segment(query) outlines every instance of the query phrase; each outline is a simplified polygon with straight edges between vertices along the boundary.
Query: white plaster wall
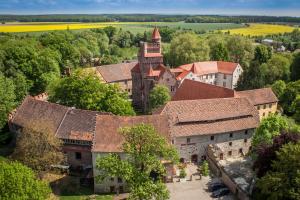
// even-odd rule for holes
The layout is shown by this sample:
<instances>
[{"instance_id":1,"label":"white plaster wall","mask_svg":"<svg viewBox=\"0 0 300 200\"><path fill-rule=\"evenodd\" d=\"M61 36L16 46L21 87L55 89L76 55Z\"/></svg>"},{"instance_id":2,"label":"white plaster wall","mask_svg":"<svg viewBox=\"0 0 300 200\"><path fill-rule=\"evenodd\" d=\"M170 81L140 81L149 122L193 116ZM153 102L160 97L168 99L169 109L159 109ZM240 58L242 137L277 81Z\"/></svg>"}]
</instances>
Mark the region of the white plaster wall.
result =
<instances>
[{"instance_id":1,"label":"white plaster wall","mask_svg":"<svg viewBox=\"0 0 300 200\"><path fill-rule=\"evenodd\" d=\"M223 85L224 81L226 84L226 88L232 89L233 87L232 82L233 78L232 75L228 74L226 74L226 79L224 79L224 74L222 73L218 73L217 78L217 85L223 87L224 87Z\"/></svg>"},{"instance_id":2,"label":"white plaster wall","mask_svg":"<svg viewBox=\"0 0 300 200\"><path fill-rule=\"evenodd\" d=\"M236 89L237 83L238 81L243 72L243 71L242 67L238 64L238 65L235 70L233 74L232 85L233 90L235 87Z\"/></svg>"}]
</instances>

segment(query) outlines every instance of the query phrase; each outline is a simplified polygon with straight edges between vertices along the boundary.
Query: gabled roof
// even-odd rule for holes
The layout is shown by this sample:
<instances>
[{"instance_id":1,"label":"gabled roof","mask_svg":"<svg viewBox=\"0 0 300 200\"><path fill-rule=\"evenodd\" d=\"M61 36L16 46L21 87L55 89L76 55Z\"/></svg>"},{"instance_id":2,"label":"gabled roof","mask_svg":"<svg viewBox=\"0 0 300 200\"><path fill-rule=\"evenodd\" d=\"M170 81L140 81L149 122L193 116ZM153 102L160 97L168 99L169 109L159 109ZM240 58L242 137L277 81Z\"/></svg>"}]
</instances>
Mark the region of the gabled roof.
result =
<instances>
[{"instance_id":1,"label":"gabled roof","mask_svg":"<svg viewBox=\"0 0 300 200\"><path fill-rule=\"evenodd\" d=\"M265 104L278 102L278 98L276 96L273 92L271 88L261 88L263 89L258 89L242 91L237 91L235 95L236 98L246 98L254 105L260 105Z\"/></svg>"},{"instance_id":2,"label":"gabled roof","mask_svg":"<svg viewBox=\"0 0 300 200\"><path fill-rule=\"evenodd\" d=\"M155 27L152 34L152 39L155 39L153 40L157 39L161 39L161 36L157 27Z\"/></svg>"},{"instance_id":3,"label":"gabled roof","mask_svg":"<svg viewBox=\"0 0 300 200\"><path fill-rule=\"evenodd\" d=\"M120 128L127 127L143 123L146 124L150 124L154 126L158 133L165 137L169 140L170 138L169 130L168 121L167 117L163 115L157 115L135 116L124 116L102 115L98 115L96 119L96 130L92 150L94 152L122 152L122 146L124 139L122 135L118 132Z\"/></svg>"},{"instance_id":4,"label":"gabled roof","mask_svg":"<svg viewBox=\"0 0 300 200\"><path fill-rule=\"evenodd\" d=\"M187 100L205 99L224 98L229 98L234 97L234 90L205 83L202 82L185 79L178 89L177 88L176 92L172 98L172 101Z\"/></svg>"},{"instance_id":5,"label":"gabled roof","mask_svg":"<svg viewBox=\"0 0 300 200\"><path fill-rule=\"evenodd\" d=\"M171 128L171 133L172 137L178 137L200 135L207 135L224 133L255 128L259 125L259 119L258 112L252 104L246 98L221 98L217 99L206 99L196 100L174 101L168 102L160 114L168 115Z\"/></svg>"},{"instance_id":6,"label":"gabled roof","mask_svg":"<svg viewBox=\"0 0 300 200\"><path fill-rule=\"evenodd\" d=\"M132 79L131 75L131 71L137 64L137 62L131 62L129 63L122 63L109 65L105 65L96 67L96 70L100 73L104 80L108 83L118 82L119 81L130 80Z\"/></svg>"},{"instance_id":7,"label":"gabled roof","mask_svg":"<svg viewBox=\"0 0 300 200\"><path fill-rule=\"evenodd\" d=\"M192 71L194 73L198 75L204 75L214 73L233 74L233 73L238 65L240 64L236 63L220 61L208 61L204 62L197 62L180 66L178 67L180 68L188 71Z\"/></svg>"}]
</instances>

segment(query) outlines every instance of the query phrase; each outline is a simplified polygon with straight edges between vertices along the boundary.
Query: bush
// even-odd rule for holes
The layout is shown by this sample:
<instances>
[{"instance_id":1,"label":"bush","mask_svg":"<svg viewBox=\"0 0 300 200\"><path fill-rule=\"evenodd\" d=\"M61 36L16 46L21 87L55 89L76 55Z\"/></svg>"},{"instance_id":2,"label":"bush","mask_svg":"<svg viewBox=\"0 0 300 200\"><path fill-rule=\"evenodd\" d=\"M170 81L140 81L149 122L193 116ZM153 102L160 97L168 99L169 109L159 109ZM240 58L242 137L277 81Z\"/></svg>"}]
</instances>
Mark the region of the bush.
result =
<instances>
[{"instance_id":1,"label":"bush","mask_svg":"<svg viewBox=\"0 0 300 200\"><path fill-rule=\"evenodd\" d=\"M208 176L210 172L209 170L209 166L207 161L204 161L201 166L201 175L206 176Z\"/></svg>"},{"instance_id":2,"label":"bush","mask_svg":"<svg viewBox=\"0 0 300 200\"><path fill-rule=\"evenodd\" d=\"M187 174L184 169L181 169L180 172L179 176L180 178L184 178L188 175Z\"/></svg>"}]
</instances>

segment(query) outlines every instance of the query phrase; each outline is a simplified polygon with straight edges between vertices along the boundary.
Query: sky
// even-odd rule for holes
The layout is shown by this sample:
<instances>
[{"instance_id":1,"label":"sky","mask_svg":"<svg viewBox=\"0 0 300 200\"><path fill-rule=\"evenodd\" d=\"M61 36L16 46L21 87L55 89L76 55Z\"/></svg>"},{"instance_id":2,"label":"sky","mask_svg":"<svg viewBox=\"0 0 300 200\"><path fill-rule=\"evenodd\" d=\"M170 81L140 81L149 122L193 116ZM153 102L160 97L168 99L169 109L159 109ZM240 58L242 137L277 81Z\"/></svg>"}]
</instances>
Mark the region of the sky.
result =
<instances>
[{"instance_id":1,"label":"sky","mask_svg":"<svg viewBox=\"0 0 300 200\"><path fill-rule=\"evenodd\" d=\"M105 14L116 13L120 14L127 13L162 14L209 14L232 15L261 15L284 16L296 16L300 17L300 0L0 0L0 14Z\"/></svg>"}]
</instances>

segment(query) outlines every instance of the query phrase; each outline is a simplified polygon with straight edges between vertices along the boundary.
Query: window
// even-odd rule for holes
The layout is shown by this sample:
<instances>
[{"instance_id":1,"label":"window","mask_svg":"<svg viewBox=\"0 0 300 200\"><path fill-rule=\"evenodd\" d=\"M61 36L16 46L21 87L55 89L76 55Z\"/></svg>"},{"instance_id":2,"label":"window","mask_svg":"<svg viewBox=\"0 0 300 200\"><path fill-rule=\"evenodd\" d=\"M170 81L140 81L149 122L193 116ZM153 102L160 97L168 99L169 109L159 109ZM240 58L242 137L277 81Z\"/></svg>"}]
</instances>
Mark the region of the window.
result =
<instances>
[{"instance_id":1,"label":"window","mask_svg":"<svg viewBox=\"0 0 300 200\"><path fill-rule=\"evenodd\" d=\"M272 108L272 104L269 104L269 108Z\"/></svg>"},{"instance_id":2,"label":"window","mask_svg":"<svg viewBox=\"0 0 300 200\"><path fill-rule=\"evenodd\" d=\"M265 113L263 113L263 116L265 116Z\"/></svg>"},{"instance_id":3,"label":"window","mask_svg":"<svg viewBox=\"0 0 300 200\"><path fill-rule=\"evenodd\" d=\"M223 87L226 87L226 82L223 82Z\"/></svg>"},{"instance_id":4,"label":"window","mask_svg":"<svg viewBox=\"0 0 300 200\"><path fill-rule=\"evenodd\" d=\"M268 108L267 107L266 103L264 106L264 109Z\"/></svg>"},{"instance_id":5,"label":"window","mask_svg":"<svg viewBox=\"0 0 300 200\"><path fill-rule=\"evenodd\" d=\"M171 143L172 141L172 144L174 144L174 140L172 139Z\"/></svg>"},{"instance_id":6,"label":"window","mask_svg":"<svg viewBox=\"0 0 300 200\"><path fill-rule=\"evenodd\" d=\"M233 137L233 133L230 133L229 136L231 139Z\"/></svg>"},{"instance_id":7,"label":"window","mask_svg":"<svg viewBox=\"0 0 300 200\"><path fill-rule=\"evenodd\" d=\"M232 146L232 142L229 142L229 146Z\"/></svg>"},{"instance_id":8,"label":"window","mask_svg":"<svg viewBox=\"0 0 300 200\"><path fill-rule=\"evenodd\" d=\"M168 83L170 79L169 78L165 79L167 80Z\"/></svg>"},{"instance_id":9,"label":"window","mask_svg":"<svg viewBox=\"0 0 300 200\"><path fill-rule=\"evenodd\" d=\"M190 138L187 138L187 142L189 145L190 141Z\"/></svg>"},{"instance_id":10,"label":"window","mask_svg":"<svg viewBox=\"0 0 300 200\"><path fill-rule=\"evenodd\" d=\"M214 85L217 85L217 81L214 81Z\"/></svg>"},{"instance_id":11,"label":"window","mask_svg":"<svg viewBox=\"0 0 300 200\"><path fill-rule=\"evenodd\" d=\"M220 153L220 157L219 155L221 161L222 160L223 160L224 155L222 154L224 153Z\"/></svg>"},{"instance_id":12,"label":"window","mask_svg":"<svg viewBox=\"0 0 300 200\"><path fill-rule=\"evenodd\" d=\"M260 106L257 106L257 109L260 110Z\"/></svg>"},{"instance_id":13,"label":"window","mask_svg":"<svg viewBox=\"0 0 300 200\"><path fill-rule=\"evenodd\" d=\"M229 151L228 154L228 156L232 156L232 151Z\"/></svg>"},{"instance_id":14,"label":"window","mask_svg":"<svg viewBox=\"0 0 300 200\"><path fill-rule=\"evenodd\" d=\"M115 191L115 187L114 186L110 186L110 193L114 193Z\"/></svg>"},{"instance_id":15,"label":"window","mask_svg":"<svg viewBox=\"0 0 300 200\"><path fill-rule=\"evenodd\" d=\"M171 86L171 91L172 93L175 89L175 87L173 86Z\"/></svg>"},{"instance_id":16,"label":"window","mask_svg":"<svg viewBox=\"0 0 300 200\"><path fill-rule=\"evenodd\" d=\"M114 177L110 178L111 182L114 182L114 178L112 178Z\"/></svg>"},{"instance_id":17,"label":"window","mask_svg":"<svg viewBox=\"0 0 300 200\"><path fill-rule=\"evenodd\" d=\"M245 130L245 135L248 135L248 130Z\"/></svg>"},{"instance_id":18,"label":"window","mask_svg":"<svg viewBox=\"0 0 300 200\"><path fill-rule=\"evenodd\" d=\"M81 156L81 152L75 152L75 157L77 160L81 160L82 154Z\"/></svg>"},{"instance_id":19,"label":"window","mask_svg":"<svg viewBox=\"0 0 300 200\"><path fill-rule=\"evenodd\" d=\"M210 139L213 140L214 140L214 136L211 136Z\"/></svg>"},{"instance_id":20,"label":"window","mask_svg":"<svg viewBox=\"0 0 300 200\"><path fill-rule=\"evenodd\" d=\"M119 186L119 192L122 193L124 192L124 190L123 186Z\"/></svg>"},{"instance_id":21,"label":"window","mask_svg":"<svg viewBox=\"0 0 300 200\"><path fill-rule=\"evenodd\" d=\"M244 139L244 143L247 143L247 139Z\"/></svg>"},{"instance_id":22,"label":"window","mask_svg":"<svg viewBox=\"0 0 300 200\"><path fill-rule=\"evenodd\" d=\"M224 79L227 79L227 77L225 73L224 75Z\"/></svg>"},{"instance_id":23,"label":"window","mask_svg":"<svg viewBox=\"0 0 300 200\"><path fill-rule=\"evenodd\" d=\"M122 183L123 182L122 178L118 177L118 183Z\"/></svg>"},{"instance_id":24,"label":"window","mask_svg":"<svg viewBox=\"0 0 300 200\"><path fill-rule=\"evenodd\" d=\"M240 154L243 154L243 148L240 148L239 151Z\"/></svg>"}]
</instances>

